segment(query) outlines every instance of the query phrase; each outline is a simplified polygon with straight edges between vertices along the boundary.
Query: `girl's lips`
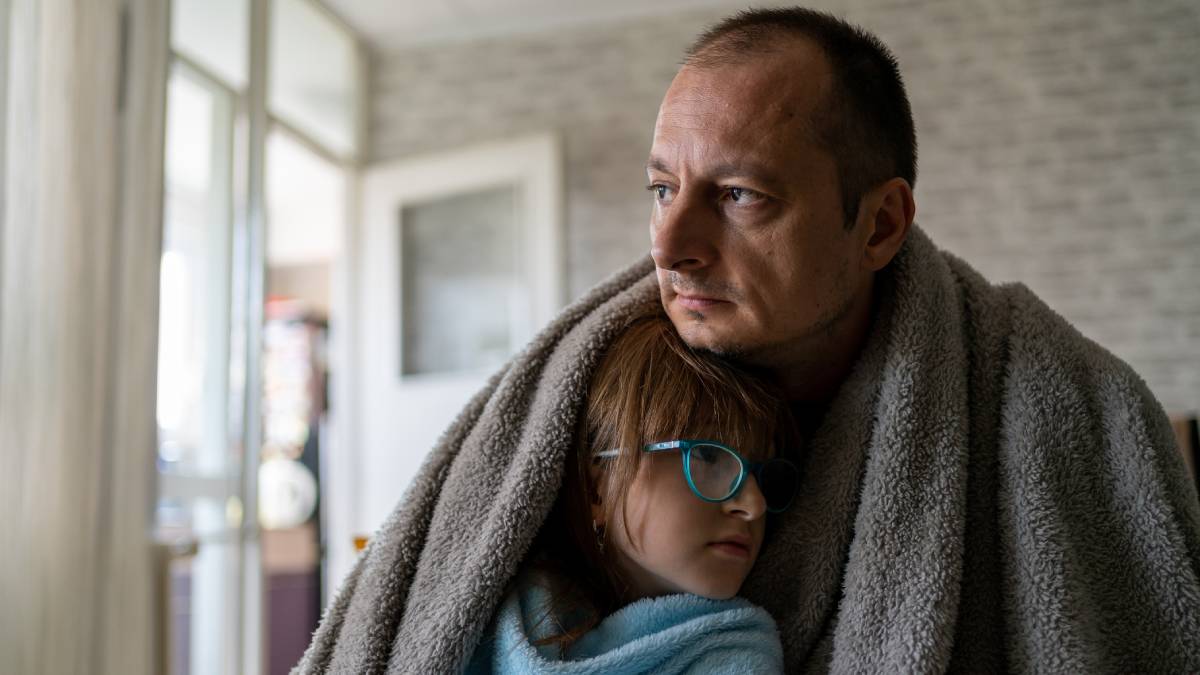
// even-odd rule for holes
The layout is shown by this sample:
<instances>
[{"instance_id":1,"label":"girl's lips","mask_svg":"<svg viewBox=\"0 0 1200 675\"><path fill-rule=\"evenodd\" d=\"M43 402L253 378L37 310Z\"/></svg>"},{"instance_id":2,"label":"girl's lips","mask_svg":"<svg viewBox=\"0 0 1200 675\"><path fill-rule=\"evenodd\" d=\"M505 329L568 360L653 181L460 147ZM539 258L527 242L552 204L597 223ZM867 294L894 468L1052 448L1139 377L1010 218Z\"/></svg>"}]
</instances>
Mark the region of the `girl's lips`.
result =
<instances>
[{"instance_id":1,"label":"girl's lips","mask_svg":"<svg viewBox=\"0 0 1200 675\"><path fill-rule=\"evenodd\" d=\"M741 544L729 541L722 541L709 544L709 547L726 554L741 558L749 558L750 554L749 548Z\"/></svg>"}]
</instances>

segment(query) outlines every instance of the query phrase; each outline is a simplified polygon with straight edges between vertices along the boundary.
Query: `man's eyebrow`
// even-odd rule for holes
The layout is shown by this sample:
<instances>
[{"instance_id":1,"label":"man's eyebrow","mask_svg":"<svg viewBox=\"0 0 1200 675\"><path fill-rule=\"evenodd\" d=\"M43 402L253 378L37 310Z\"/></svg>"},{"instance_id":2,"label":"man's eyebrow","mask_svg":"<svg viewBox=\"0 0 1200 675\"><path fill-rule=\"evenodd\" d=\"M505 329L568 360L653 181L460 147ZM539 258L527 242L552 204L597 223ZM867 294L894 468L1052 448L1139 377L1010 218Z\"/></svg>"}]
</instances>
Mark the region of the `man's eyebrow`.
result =
<instances>
[{"instance_id":1,"label":"man's eyebrow","mask_svg":"<svg viewBox=\"0 0 1200 675\"><path fill-rule=\"evenodd\" d=\"M775 171L766 166L752 162L743 162L739 163L727 162L715 166L708 172L713 179L732 177L748 178L756 185L768 191L779 194L786 192L787 182Z\"/></svg>"},{"instance_id":2,"label":"man's eyebrow","mask_svg":"<svg viewBox=\"0 0 1200 675\"><path fill-rule=\"evenodd\" d=\"M765 167L754 163L723 163L715 166L709 172L713 177L736 176L740 176L749 177L765 183L774 183L776 179L772 178L773 173Z\"/></svg>"},{"instance_id":3,"label":"man's eyebrow","mask_svg":"<svg viewBox=\"0 0 1200 675\"><path fill-rule=\"evenodd\" d=\"M672 173L666 162L659 158L655 157L651 157L646 164L646 171L654 170L664 173Z\"/></svg>"},{"instance_id":4,"label":"man's eyebrow","mask_svg":"<svg viewBox=\"0 0 1200 675\"><path fill-rule=\"evenodd\" d=\"M726 162L714 166L704 172L710 179L718 179L731 176L742 177L751 179L766 189L774 191L782 191L786 183L772 171L765 166L752 162ZM647 171L654 171L674 175L672 168L660 158L652 157L647 162L646 167Z\"/></svg>"},{"instance_id":5,"label":"man's eyebrow","mask_svg":"<svg viewBox=\"0 0 1200 675\"><path fill-rule=\"evenodd\" d=\"M743 176L750 177L767 182L773 182L772 172L764 166L754 163L740 163L726 162L712 167L703 173L713 177L734 176ZM658 171L664 173L673 173L672 169L663 159L652 157L646 162L646 169Z\"/></svg>"}]
</instances>

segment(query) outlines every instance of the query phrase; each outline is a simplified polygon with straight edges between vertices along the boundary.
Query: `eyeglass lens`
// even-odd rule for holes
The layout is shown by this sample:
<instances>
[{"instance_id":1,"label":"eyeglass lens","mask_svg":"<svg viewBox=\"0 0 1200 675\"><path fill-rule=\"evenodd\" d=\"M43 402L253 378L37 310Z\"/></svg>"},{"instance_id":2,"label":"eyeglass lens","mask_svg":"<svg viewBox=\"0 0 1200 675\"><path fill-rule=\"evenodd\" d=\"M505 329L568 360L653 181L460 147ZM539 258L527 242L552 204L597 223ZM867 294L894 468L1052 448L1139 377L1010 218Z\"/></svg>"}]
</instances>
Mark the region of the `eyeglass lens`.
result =
<instances>
[{"instance_id":1,"label":"eyeglass lens","mask_svg":"<svg viewBox=\"0 0 1200 675\"><path fill-rule=\"evenodd\" d=\"M780 460L770 460L762 468L758 475L759 484L768 508L773 511L779 511L787 508L793 499L797 490L799 482L799 476L797 468L789 462Z\"/></svg>"},{"instance_id":2,"label":"eyeglass lens","mask_svg":"<svg viewBox=\"0 0 1200 675\"><path fill-rule=\"evenodd\" d=\"M725 449L714 445L698 444L691 447L689 459L689 469L693 484L698 492L707 499L721 500L729 496L735 487L741 470L741 464L737 458Z\"/></svg>"},{"instance_id":3,"label":"eyeglass lens","mask_svg":"<svg viewBox=\"0 0 1200 675\"><path fill-rule=\"evenodd\" d=\"M737 486L737 480L741 470L741 463L735 455L722 447L703 444L692 445L689 458L689 469L693 484L698 492L707 499L720 500L728 498ZM768 509L775 511L786 508L794 496L799 481L796 468L786 461L771 460L764 465L758 474L757 479Z\"/></svg>"}]
</instances>

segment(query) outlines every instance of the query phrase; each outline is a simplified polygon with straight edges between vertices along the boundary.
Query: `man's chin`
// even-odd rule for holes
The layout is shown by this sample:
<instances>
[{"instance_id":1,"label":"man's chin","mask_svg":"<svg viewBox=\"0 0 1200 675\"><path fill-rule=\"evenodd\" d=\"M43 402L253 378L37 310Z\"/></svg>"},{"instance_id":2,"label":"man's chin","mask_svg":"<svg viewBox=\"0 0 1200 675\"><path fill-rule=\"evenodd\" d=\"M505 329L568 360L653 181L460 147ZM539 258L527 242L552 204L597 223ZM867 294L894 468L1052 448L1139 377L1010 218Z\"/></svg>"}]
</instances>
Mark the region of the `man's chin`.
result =
<instances>
[{"instance_id":1,"label":"man's chin","mask_svg":"<svg viewBox=\"0 0 1200 675\"><path fill-rule=\"evenodd\" d=\"M745 352L744 348L738 341L727 335L716 326L706 322L687 321L681 327L680 322L676 321L675 326L684 342L693 349L700 351L709 352L725 358L737 358Z\"/></svg>"},{"instance_id":2,"label":"man's chin","mask_svg":"<svg viewBox=\"0 0 1200 675\"><path fill-rule=\"evenodd\" d=\"M785 345L761 345L746 340L747 336L732 330L726 332L713 322L683 322L682 327L679 322L675 322L676 328L684 342L691 348L697 351L711 353L723 359L751 368L770 368L775 363L779 351Z\"/></svg>"}]
</instances>

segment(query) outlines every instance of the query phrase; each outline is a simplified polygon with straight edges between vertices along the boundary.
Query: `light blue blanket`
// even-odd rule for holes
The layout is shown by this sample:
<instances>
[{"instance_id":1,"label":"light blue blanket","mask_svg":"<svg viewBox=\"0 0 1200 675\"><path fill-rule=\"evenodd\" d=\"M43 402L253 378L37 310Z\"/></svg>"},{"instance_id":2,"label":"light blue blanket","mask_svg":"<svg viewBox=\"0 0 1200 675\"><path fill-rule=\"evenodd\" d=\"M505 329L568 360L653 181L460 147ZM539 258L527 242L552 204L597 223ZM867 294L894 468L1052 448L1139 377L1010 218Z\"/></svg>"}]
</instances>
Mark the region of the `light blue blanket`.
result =
<instances>
[{"instance_id":1,"label":"light blue blanket","mask_svg":"<svg viewBox=\"0 0 1200 675\"><path fill-rule=\"evenodd\" d=\"M613 613L583 637L560 660L557 646L533 646L533 642L546 635L546 626L554 623L540 620L545 614L545 593L535 584L524 584L508 594L467 666L466 675L551 673L560 675L658 673L665 674L783 673L782 649L775 622L766 611L741 598L715 601L686 593L639 600Z\"/></svg>"}]
</instances>

